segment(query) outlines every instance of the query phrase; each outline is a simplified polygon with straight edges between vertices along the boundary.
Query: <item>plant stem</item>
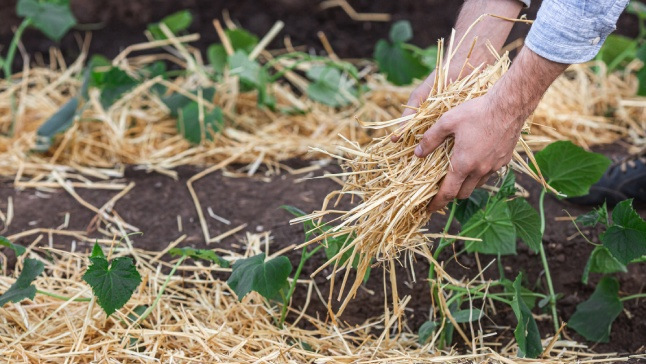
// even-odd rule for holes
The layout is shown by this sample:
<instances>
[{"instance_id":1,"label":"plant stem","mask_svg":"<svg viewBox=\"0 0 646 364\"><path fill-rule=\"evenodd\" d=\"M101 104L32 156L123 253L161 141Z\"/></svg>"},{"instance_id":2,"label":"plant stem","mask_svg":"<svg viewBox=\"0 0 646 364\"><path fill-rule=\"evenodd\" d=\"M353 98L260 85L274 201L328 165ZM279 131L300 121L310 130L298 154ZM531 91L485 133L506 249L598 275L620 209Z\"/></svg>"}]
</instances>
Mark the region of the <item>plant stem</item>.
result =
<instances>
[{"instance_id":1,"label":"plant stem","mask_svg":"<svg viewBox=\"0 0 646 364\"><path fill-rule=\"evenodd\" d=\"M636 294L628 296L621 298L620 299L621 302L624 302L629 300L642 298L646 298L646 293L639 293L641 294Z\"/></svg>"},{"instance_id":2,"label":"plant stem","mask_svg":"<svg viewBox=\"0 0 646 364\"><path fill-rule=\"evenodd\" d=\"M323 247L323 245L319 245L309 252L305 246L302 250L301 259L293 277L287 295L283 297L283 306L282 306L280 319L278 325L279 328L283 328L282 327L286 318L287 312L289 306L289 302L295 290L298 278L299 278L305 263L309 259L317 252Z\"/></svg>"},{"instance_id":3,"label":"plant stem","mask_svg":"<svg viewBox=\"0 0 646 364\"><path fill-rule=\"evenodd\" d=\"M447 221L443 230L443 235L447 234L454 219L457 204L456 201L453 201L452 205ZM433 255L433 258L436 259L444 248L450 244L445 242L445 237L442 237L438 243L438 247ZM432 264L432 261L429 270L428 276L429 282L434 279L435 273L435 268Z\"/></svg>"},{"instance_id":4,"label":"plant stem","mask_svg":"<svg viewBox=\"0 0 646 364\"><path fill-rule=\"evenodd\" d=\"M147 317L153 310L156 306L160 300L162 295L171 279L177 269L183 262L188 256L186 255L182 255L174 266L164 282L153 303L135 322L136 323L144 321Z\"/></svg>"},{"instance_id":5,"label":"plant stem","mask_svg":"<svg viewBox=\"0 0 646 364\"><path fill-rule=\"evenodd\" d=\"M558 314L556 308L556 297L553 285L550 271L543 243L541 242L539 249L540 254L545 273L545 275L548 287L550 300L549 301L550 306L554 325L555 333L559 333L559 329ZM545 221L544 200L546 192L546 189L542 189L539 200L539 209L541 222L540 226L541 236L543 236L545 231Z\"/></svg>"},{"instance_id":6,"label":"plant stem","mask_svg":"<svg viewBox=\"0 0 646 364\"><path fill-rule=\"evenodd\" d=\"M32 20L29 18L25 18L21 23L17 29L11 42L9 46L7 56L4 61L3 68L5 78L7 82L11 83L11 70L17 47L20 40L25 29L31 24ZM11 113L12 119L8 133L9 137L13 135L15 125L16 121L16 111L15 96L12 91L10 95L11 99Z\"/></svg>"},{"instance_id":7,"label":"plant stem","mask_svg":"<svg viewBox=\"0 0 646 364\"><path fill-rule=\"evenodd\" d=\"M50 292L40 290L36 290L37 293L57 299L65 301L68 301L72 298L55 294ZM90 302L92 298L77 298L72 301L76 302Z\"/></svg>"}]
</instances>

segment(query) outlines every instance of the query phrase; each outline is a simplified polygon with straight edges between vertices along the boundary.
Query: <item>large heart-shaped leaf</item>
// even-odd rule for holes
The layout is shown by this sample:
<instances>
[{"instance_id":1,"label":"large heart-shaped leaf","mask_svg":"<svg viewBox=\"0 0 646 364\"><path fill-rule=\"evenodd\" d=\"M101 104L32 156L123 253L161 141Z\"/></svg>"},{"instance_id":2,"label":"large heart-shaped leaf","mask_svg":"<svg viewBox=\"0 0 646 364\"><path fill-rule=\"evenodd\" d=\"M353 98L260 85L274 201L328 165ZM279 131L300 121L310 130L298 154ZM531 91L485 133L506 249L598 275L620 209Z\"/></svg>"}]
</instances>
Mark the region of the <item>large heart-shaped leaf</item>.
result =
<instances>
[{"instance_id":1,"label":"large heart-shaped leaf","mask_svg":"<svg viewBox=\"0 0 646 364\"><path fill-rule=\"evenodd\" d=\"M521 283L523 274L519 274L513 283L514 293L511 306L518 321L514 334L519 348L518 356L522 357L537 358L542 352L542 344L539 330L531 311L522 298L521 292L523 291Z\"/></svg>"},{"instance_id":2,"label":"large heart-shaped leaf","mask_svg":"<svg viewBox=\"0 0 646 364\"><path fill-rule=\"evenodd\" d=\"M41 31L52 40L59 41L65 33L77 23L72 13L69 5L69 1L48 2L35 0L19 0L16 9L18 15L30 19L32 25Z\"/></svg>"},{"instance_id":3,"label":"large heart-shaped leaf","mask_svg":"<svg viewBox=\"0 0 646 364\"><path fill-rule=\"evenodd\" d=\"M575 312L568 322L569 326L588 340L598 342L608 342L612 324L617 317L623 310L623 305L618 296L619 284L615 278L606 275L599 283L590 298L578 305Z\"/></svg>"},{"instance_id":4,"label":"large heart-shaped leaf","mask_svg":"<svg viewBox=\"0 0 646 364\"><path fill-rule=\"evenodd\" d=\"M281 256L265 261L265 254L263 253L249 258L239 260L232 266L232 273L226 284L235 292L239 300L242 300L249 292L253 291L257 292L267 299L272 299L276 297L281 289L287 284L287 280L292 270L292 265L287 257Z\"/></svg>"},{"instance_id":5,"label":"large heart-shaped leaf","mask_svg":"<svg viewBox=\"0 0 646 364\"><path fill-rule=\"evenodd\" d=\"M591 186L601 178L611 162L608 158L600 154L588 152L569 141L558 141L549 145L535 155L536 160L543 175L551 186L558 191L570 197L579 196L587 194Z\"/></svg>"},{"instance_id":6,"label":"large heart-shaped leaf","mask_svg":"<svg viewBox=\"0 0 646 364\"><path fill-rule=\"evenodd\" d=\"M127 257L120 257L108 262L101 250L99 245L95 244L90 258L91 264L83 276L83 280L91 286L98 303L103 309L108 316L126 304L135 290L141 282L141 277L136 268L131 258Z\"/></svg>"},{"instance_id":7,"label":"large heart-shaped leaf","mask_svg":"<svg viewBox=\"0 0 646 364\"><path fill-rule=\"evenodd\" d=\"M599 237L603 244L618 261L625 265L631 261L646 254L646 223L632 207L632 199L623 201L616 205L612 213L613 224Z\"/></svg>"},{"instance_id":8,"label":"large heart-shaped leaf","mask_svg":"<svg viewBox=\"0 0 646 364\"><path fill-rule=\"evenodd\" d=\"M469 237L480 238L482 242L467 242L467 251L472 252L478 252L486 254L499 254L503 255L516 254L516 232L512 221L507 203L503 200L491 201L484 209L476 212L463 227L461 235Z\"/></svg>"},{"instance_id":9,"label":"large heart-shaped leaf","mask_svg":"<svg viewBox=\"0 0 646 364\"><path fill-rule=\"evenodd\" d=\"M24 261L23 268L17 280L11 285L7 291L0 295L0 308L9 302L19 302L25 299L33 299L37 290L35 286L31 284L42 272L44 270L44 266L42 262L36 259L26 258Z\"/></svg>"},{"instance_id":10,"label":"large heart-shaped leaf","mask_svg":"<svg viewBox=\"0 0 646 364\"><path fill-rule=\"evenodd\" d=\"M517 236L531 248L534 252L538 252L539 249L542 242L542 234L540 228L540 217L537 211L523 198L518 198L508 202L511 220L516 230Z\"/></svg>"},{"instance_id":11,"label":"large heart-shaped leaf","mask_svg":"<svg viewBox=\"0 0 646 364\"><path fill-rule=\"evenodd\" d=\"M162 102L168 107L170 111L170 115L174 117L178 117L181 109L190 103L195 101L194 100L180 93L173 93L172 95L162 98ZM215 93L215 88L211 87L201 89L202 93L202 100L212 101L214 97ZM197 97L198 94L198 90L193 90L189 92Z\"/></svg>"}]
</instances>

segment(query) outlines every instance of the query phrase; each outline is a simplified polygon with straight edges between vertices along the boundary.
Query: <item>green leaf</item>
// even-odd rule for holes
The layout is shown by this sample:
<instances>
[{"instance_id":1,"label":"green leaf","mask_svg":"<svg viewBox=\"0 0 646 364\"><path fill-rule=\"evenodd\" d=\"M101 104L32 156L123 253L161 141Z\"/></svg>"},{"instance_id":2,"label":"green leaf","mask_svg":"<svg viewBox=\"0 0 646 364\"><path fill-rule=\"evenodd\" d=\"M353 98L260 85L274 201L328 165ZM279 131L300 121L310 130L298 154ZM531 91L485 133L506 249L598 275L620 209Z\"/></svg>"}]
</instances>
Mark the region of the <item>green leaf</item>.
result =
<instances>
[{"instance_id":1,"label":"green leaf","mask_svg":"<svg viewBox=\"0 0 646 364\"><path fill-rule=\"evenodd\" d=\"M466 309L457 311L452 313L453 317L457 323L466 323L470 322L477 321L483 317L483 313L479 308L475 308L472 310Z\"/></svg>"},{"instance_id":2,"label":"green leaf","mask_svg":"<svg viewBox=\"0 0 646 364\"><path fill-rule=\"evenodd\" d=\"M611 162L608 158L600 154L588 152L569 141L558 141L549 145L535 155L536 160L540 169L547 181L553 188L569 197L579 196L587 194L591 186L600 179L609 166Z\"/></svg>"},{"instance_id":3,"label":"green leaf","mask_svg":"<svg viewBox=\"0 0 646 364\"><path fill-rule=\"evenodd\" d=\"M162 97L162 102L168 107L170 111L170 115L177 118L181 109L190 103L196 101L180 93L175 93L171 95L163 98ZM212 101L215 95L215 88L211 87L202 89L202 100ZM193 89L190 93L197 96L199 91Z\"/></svg>"},{"instance_id":4,"label":"green leaf","mask_svg":"<svg viewBox=\"0 0 646 364\"><path fill-rule=\"evenodd\" d=\"M582 276L582 282L587 285L590 272L608 274L606 273L627 272L626 266L615 259L607 248L603 246L597 246L591 253Z\"/></svg>"},{"instance_id":5,"label":"green leaf","mask_svg":"<svg viewBox=\"0 0 646 364\"><path fill-rule=\"evenodd\" d=\"M646 223L632 207L632 198L621 202L616 205L612 213L613 223L600 237L602 243L618 261L625 265L634 259L638 258L646 254Z\"/></svg>"},{"instance_id":6,"label":"green leaf","mask_svg":"<svg viewBox=\"0 0 646 364\"><path fill-rule=\"evenodd\" d=\"M0 246L3 246L8 248L14 251L14 252L17 258L26 252L26 248L20 245L11 243L6 237L2 236L0 236Z\"/></svg>"},{"instance_id":7,"label":"green leaf","mask_svg":"<svg viewBox=\"0 0 646 364\"><path fill-rule=\"evenodd\" d=\"M515 174L510 168L508 172L505 176L499 188L499 190L496 194L496 198L503 199L515 195L516 191L515 182Z\"/></svg>"},{"instance_id":8,"label":"green leaf","mask_svg":"<svg viewBox=\"0 0 646 364\"><path fill-rule=\"evenodd\" d=\"M318 66L310 68L307 72L307 77L314 82L310 83L307 89L307 93L308 97L315 101L331 106L336 107L344 106L350 103L350 100L346 94L354 94L355 92L350 86L344 83L341 76L341 72L337 69L333 67Z\"/></svg>"},{"instance_id":9,"label":"green leaf","mask_svg":"<svg viewBox=\"0 0 646 364\"><path fill-rule=\"evenodd\" d=\"M422 345L426 344L430 339L437 326L437 323L433 321L425 321L421 326L418 331L418 337L419 335L418 342L421 346Z\"/></svg>"},{"instance_id":10,"label":"green leaf","mask_svg":"<svg viewBox=\"0 0 646 364\"><path fill-rule=\"evenodd\" d=\"M608 342L612 324L614 321L623 310L623 305L618 296L619 284L614 277L606 276L601 279L594 292L589 299L583 302L578 305L575 312L570 319L568 325L569 326L588 340L598 342Z\"/></svg>"},{"instance_id":11,"label":"green leaf","mask_svg":"<svg viewBox=\"0 0 646 364\"><path fill-rule=\"evenodd\" d=\"M225 49L222 44L211 44L207 49L207 58L210 64L217 73L223 73L226 65L227 65L227 54Z\"/></svg>"},{"instance_id":12,"label":"green leaf","mask_svg":"<svg viewBox=\"0 0 646 364\"><path fill-rule=\"evenodd\" d=\"M606 226L608 219L608 214L607 205L605 201L601 207L596 208L592 211L582 215L578 216L574 222L579 223L584 226L589 226L593 227L600 223Z\"/></svg>"},{"instance_id":13,"label":"green leaf","mask_svg":"<svg viewBox=\"0 0 646 364\"><path fill-rule=\"evenodd\" d=\"M104 109L108 108L121 98L123 94L129 91L136 86L139 82L133 78L124 71L117 67L110 67L108 71L93 70L91 76L90 86L97 88L101 91L100 101Z\"/></svg>"},{"instance_id":14,"label":"green leaf","mask_svg":"<svg viewBox=\"0 0 646 364\"><path fill-rule=\"evenodd\" d=\"M219 107L214 108L210 113L204 110L203 121L204 129L203 129L199 119L199 106L197 102L192 101L182 108L177 119L177 127L181 134L189 141L194 144L198 144L202 142L202 136L204 135L207 140L213 140L213 136L212 133L216 133L222 130L224 126L224 121L222 111Z\"/></svg>"},{"instance_id":15,"label":"green leaf","mask_svg":"<svg viewBox=\"0 0 646 364\"><path fill-rule=\"evenodd\" d=\"M161 76L162 79L167 79L166 73L167 71L166 64L161 61L158 61L146 66L138 72L140 76L144 79L149 80ZM151 91L156 94L160 96L164 94L167 90L165 86L161 84L157 83L151 87Z\"/></svg>"},{"instance_id":16,"label":"green leaf","mask_svg":"<svg viewBox=\"0 0 646 364\"><path fill-rule=\"evenodd\" d=\"M154 38L159 40L167 38L161 29L160 24L165 24L173 34L177 34L182 31L187 29L191 24L193 19L190 11L186 10L182 10L172 14L165 17L158 23L148 25L148 29Z\"/></svg>"},{"instance_id":17,"label":"green leaf","mask_svg":"<svg viewBox=\"0 0 646 364\"><path fill-rule=\"evenodd\" d=\"M97 250L101 250L96 243L90 258L91 264L83 276L83 280L91 286L98 303L103 309L108 316L125 305L129 300L135 290L141 282L141 277L132 261L130 257L122 257L114 259L110 262L105 258L99 255Z\"/></svg>"},{"instance_id":18,"label":"green leaf","mask_svg":"<svg viewBox=\"0 0 646 364\"><path fill-rule=\"evenodd\" d=\"M79 97L74 97L67 102L38 128L36 136L36 144L33 149L34 150L40 152L45 152L51 147L54 137L59 134L67 130L73 123L79 104Z\"/></svg>"},{"instance_id":19,"label":"green leaf","mask_svg":"<svg viewBox=\"0 0 646 364\"><path fill-rule=\"evenodd\" d=\"M17 303L25 299L33 299L37 290L35 286L31 284L44 270L44 264L40 261L35 259L27 258L24 261L23 268L17 280L11 285L7 291L0 295L0 307L4 306L6 303L11 302Z\"/></svg>"},{"instance_id":20,"label":"green leaf","mask_svg":"<svg viewBox=\"0 0 646 364\"><path fill-rule=\"evenodd\" d=\"M409 21L405 20L401 20L394 23L391 28L389 34L389 38L393 43L402 42L406 42L413 38L413 32L412 27Z\"/></svg>"},{"instance_id":21,"label":"green leaf","mask_svg":"<svg viewBox=\"0 0 646 364\"><path fill-rule=\"evenodd\" d=\"M521 295L523 288L521 284L523 274L519 274L513 284L514 290L514 294L511 305L518 322L517 326L514 333L519 349L518 356L522 357L537 358L542 352L542 347L540 334L535 320L529 308L526 304Z\"/></svg>"},{"instance_id":22,"label":"green leaf","mask_svg":"<svg viewBox=\"0 0 646 364\"><path fill-rule=\"evenodd\" d=\"M537 211L523 198L518 198L508 202L509 209L512 223L514 225L517 236L535 252L539 251L542 241L542 234L540 228L540 217Z\"/></svg>"},{"instance_id":23,"label":"green leaf","mask_svg":"<svg viewBox=\"0 0 646 364\"><path fill-rule=\"evenodd\" d=\"M127 319L128 318L130 322L136 322L145 312L148 308L150 306L146 305L137 305L132 311L132 312L127 315Z\"/></svg>"},{"instance_id":24,"label":"green leaf","mask_svg":"<svg viewBox=\"0 0 646 364\"><path fill-rule=\"evenodd\" d=\"M253 34L243 29L238 28L236 29L229 29L225 31L225 32L229 39L232 47L234 51L242 50L249 55L258 43L258 38Z\"/></svg>"},{"instance_id":25,"label":"green leaf","mask_svg":"<svg viewBox=\"0 0 646 364\"><path fill-rule=\"evenodd\" d=\"M173 256L186 256L190 257L194 259L200 259L209 261L219 265L224 268L228 268L230 266L229 262L216 254L213 250L203 249L196 249L189 247L185 247L183 248L173 248L168 252Z\"/></svg>"},{"instance_id":26,"label":"green leaf","mask_svg":"<svg viewBox=\"0 0 646 364\"><path fill-rule=\"evenodd\" d=\"M76 25L76 21L72 13L68 2L40 2L37 0L18 0L16 11L19 16L31 19L32 25L44 33L46 36L55 41L59 41L62 37L71 28Z\"/></svg>"},{"instance_id":27,"label":"green leaf","mask_svg":"<svg viewBox=\"0 0 646 364\"><path fill-rule=\"evenodd\" d=\"M481 242L467 242L467 251L472 252L478 252L486 254L498 254L505 255L516 254L516 233L514 225L511 220L510 211L506 202L502 200L495 200L488 203L484 210L478 210L464 226L460 234L464 236L483 239Z\"/></svg>"},{"instance_id":28,"label":"green leaf","mask_svg":"<svg viewBox=\"0 0 646 364\"><path fill-rule=\"evenodd\" d=\"M455 217L461 224L465 224L477 211L482 209L486 206L489 199L489 193L483 189L475 189L467 199L459 200L458 199L455 213Z\"/></svg>"},{"instance_id":29,"label":"green leaf","mask_svg":"<svg viewBox=\"0 0 646 364\"><path fill-rule=\"evenodd\" d=\"M410 50L403 47L401 43L392 44L382 39L377 42L375 49L374 56L381 72L386 74L388 81L396 85L408 85L415 79L421 79L429 73L430 69L423 64L419 55Z\"/></svg>"},{"instance_id":30,"label":"green leaf","mask_svg":"<svg viewBox=\"0 0 646 364\"><path fill-rule=\"evenodd\" d=\"M288 258L283 256L279 256L265 262L265 254L263 253L249 258L239 260L233 264L232 273L226 284L235 292L239 300L242 300L249 292L253 291L257 292L267 299L273 299L287 283L287 279L292 270L292 266Z\"/></svg>"}]
</instances>

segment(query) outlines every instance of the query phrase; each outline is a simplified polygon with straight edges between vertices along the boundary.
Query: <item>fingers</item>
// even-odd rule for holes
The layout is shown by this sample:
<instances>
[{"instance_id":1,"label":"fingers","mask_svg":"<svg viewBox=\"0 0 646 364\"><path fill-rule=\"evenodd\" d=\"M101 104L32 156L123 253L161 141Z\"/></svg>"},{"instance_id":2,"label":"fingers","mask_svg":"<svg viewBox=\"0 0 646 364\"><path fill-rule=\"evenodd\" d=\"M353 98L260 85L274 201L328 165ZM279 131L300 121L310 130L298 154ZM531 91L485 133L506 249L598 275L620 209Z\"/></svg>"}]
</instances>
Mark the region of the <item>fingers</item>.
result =
<instances>
[{"instance_id":1,"label":"fingers","mask_svg":"<svg viewBox=\"0 0 646 364\"><path fill-rule=\"evenodd\" d=\"M480 182L481 178L479 175L474 174L470 174L464 181L456 197L459 199L464 199L468 198L476 187L479 182Z\"/></svg>"},{"instance_id":2,"label":"fingers","mask_svg":"<svg viewBox=\"0 0 646 364\"><path fill-rule=\"evenodd\" d=\"M438 192L429 204L428 209L431 213L439 210L446 206L450 202L457 196L466 177L462 174L456 171L450 171L445 177L442 183Z\"/></svg>"},{"instance_id":3,"label":"fingers","mask_svg":"<svg viewBox=\"0 0 646 364\"><path fill-rule=\"evenodd\" d=\"M438 147L449 135L453 134L452 124L448 121L449 119L445 118L446 114L444 115L430 128L425 133L419 144L414 151L416 156L421 158L426 156Z\"/></svg>"},{"instance_id":4,"label":"fingers","mask_svg":"<svg viewBox=\"0 0 646 364\"><path fill-rule=\"evenodd\" d=\"M487 174L480 179L476 186L476 188L479 188L483 186L490 178L492 174L493 173L488 173L490 174Z\"/></svg>"}]
</instances>

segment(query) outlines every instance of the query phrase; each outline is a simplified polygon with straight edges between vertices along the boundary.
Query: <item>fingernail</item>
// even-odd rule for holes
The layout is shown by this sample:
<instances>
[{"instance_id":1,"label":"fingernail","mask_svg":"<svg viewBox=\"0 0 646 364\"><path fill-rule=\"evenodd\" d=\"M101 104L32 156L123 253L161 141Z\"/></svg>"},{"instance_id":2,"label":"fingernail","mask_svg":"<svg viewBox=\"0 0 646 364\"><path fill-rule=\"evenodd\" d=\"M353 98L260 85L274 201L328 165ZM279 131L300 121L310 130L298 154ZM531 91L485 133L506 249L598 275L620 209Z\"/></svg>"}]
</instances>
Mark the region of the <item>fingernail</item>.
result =
<instances>
[{"instance_id":1,"label":"fingernail","mask_svg":"<svg viewBox=\"0 0 646 364\"><path fill-rule=\"evenodd\" d=\"M414 152L417 157L421 157L423 153L423 149L422 149L421 145L419 145L416 147Z\"/></svg>"}]
</instances>

